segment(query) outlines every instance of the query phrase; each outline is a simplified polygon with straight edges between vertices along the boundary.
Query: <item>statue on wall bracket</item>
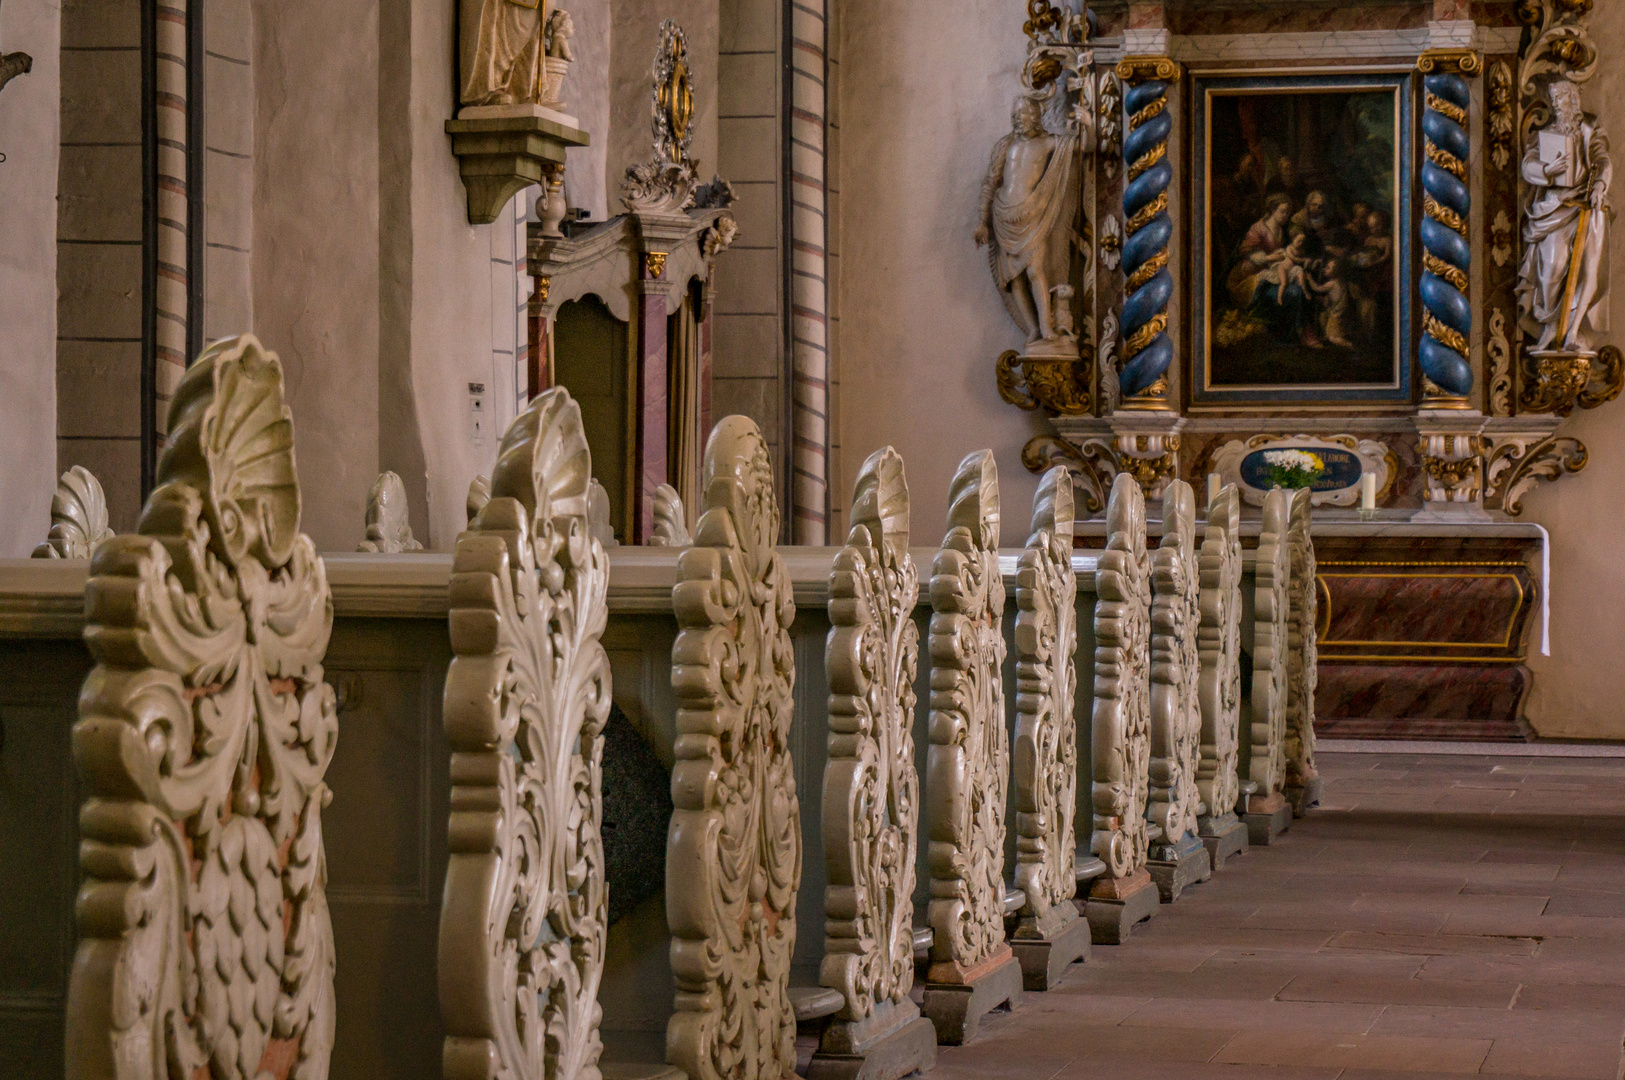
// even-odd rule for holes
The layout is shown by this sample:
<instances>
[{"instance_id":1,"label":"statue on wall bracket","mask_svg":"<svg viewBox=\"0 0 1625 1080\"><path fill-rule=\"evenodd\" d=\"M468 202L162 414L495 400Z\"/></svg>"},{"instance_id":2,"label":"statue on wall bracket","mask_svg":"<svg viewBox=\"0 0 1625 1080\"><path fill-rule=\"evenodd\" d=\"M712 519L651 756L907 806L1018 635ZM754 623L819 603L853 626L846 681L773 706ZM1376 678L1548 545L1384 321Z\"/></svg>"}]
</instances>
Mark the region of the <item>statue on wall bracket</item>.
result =
<instances>
[{"instance_id":1,"label":"statue on wall bracket","mask_svg":"<svg viewBox=\"0 0 1625 1080\"><path fill-rule=\"evenodd\" d=\"M988 249L991 272L1005 307L1027 338L1023 349L1006 351L997 361L997 380L1002 398L1025 409L1045 408L1066 415L1089 414L1094 408L1092 327L1085 316L1081 332L1077 310L1092 311L1091 246L1088 223L1081 211L1085 158L1094 151L1095 94L1087 14L1044 0L1030 0L1025 30L1031 40L1022 73L1022 88L1012 107L1012 130L995 145L983 186L975 243Z\"/></svg>"}]
</instances>

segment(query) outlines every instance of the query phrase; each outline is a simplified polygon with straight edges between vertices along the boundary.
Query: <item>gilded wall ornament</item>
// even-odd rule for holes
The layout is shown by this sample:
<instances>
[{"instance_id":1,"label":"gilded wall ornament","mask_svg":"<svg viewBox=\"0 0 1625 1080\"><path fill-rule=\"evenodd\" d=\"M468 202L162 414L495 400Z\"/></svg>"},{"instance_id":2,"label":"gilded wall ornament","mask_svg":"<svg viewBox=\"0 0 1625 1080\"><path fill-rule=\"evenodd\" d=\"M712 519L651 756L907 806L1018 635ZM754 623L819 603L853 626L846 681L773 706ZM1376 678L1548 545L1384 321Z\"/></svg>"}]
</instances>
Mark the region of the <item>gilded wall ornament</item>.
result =
<instances>
[{"instance_id":1,"label":"gilded wall ornament","mask_svg":"<svg viewBox=\"0 0 1625 1080\"><path fill-rule=\"evenodd\" d=\"M1514 146L1514 125L1516 99L1512 69L1504 60L1498 60L1490 65L1487 78L1489 155L1495 168L1504 170L1510 165Z\"/></svg>"},{"instance_id":2,"label":"gilded wall ornament","mask_svg":"<svg viewBox=\"0 0 1625 1080\"><path fill-rule=\"evenodd\" d=\"M1595 73L1599 54L1590 36L1588 21L1592 6L1591 0L1518 0L1517 16L1526 29L1525 43L1520 53L1518 83L1525 102L1526 121L1545 122L1541 115L1530 117L1529 112L1542 80L1554 77L1577 83L1587 82Z\"/></svg>"},{"instance_id":3,"label":"gilded wall ornament","mask_svg":"<svg viewBox=\"0 0 1625 1080\"><path fill-rule=\"evenodd\" d=\"M653 65L651 104L653 147L651 159L628 167L623 181L622 203L630 213L652 215L677 215L694 203L697 180L689 151L693 136L693 82L684 30L669 18L660 25L660 42Z\"/></svg>"},{"instance_id":4,"label":"gilded wall ornament","mask_svg":"<svg viewBox=\"0 0 1625 1080\"><path fill-rule=\"evenodd\" d=\"M406 492L401 478L391 470L380 474L369 493L366 515L366 537L356 550L363 552L396 554L423 550L423 545L414 538L410 525Z\"/></svg>"},{"instance_id":5,"label":"gilded wall ornament","mask_svg":"<svg viewBox=\"0 0 1625 1080\"><path fill-rule=\"evenodd\" d=\"M60 476L51 504L51 526L46 540L33 549L32 557L55 559L89 559L97 545L115 534L109 527L105 494L95 476L82 466L74 466Z\"/></svg>"},{"instance_id":6,"label":"gilded wall ornament","mask_svg":"<svg viewBox=\"0 0 1625 1080\"><path fill-rule=\"evenodd\" d=\"M1201 669L1197 643L1200 620L1200 581L1195 542L1195 495L1189 483L1174 479L1163 492L1163 536L1152 558L1150 751L1148 819L1163 830L1158 845L1171 851L1196 832L1201 805L1196 780L1200 751L1202 722L1198 691Z\"/></svg>"},{"instance_id":7,"label":"gilded wall ornament","mask_svg":"<svg viewBox=\"0 0 1625 1080\"><path fill-rule=\"evenodd\" d=\"M1205 533L1199 559L1200 584L1198 645L1200 668L1198 693L1202 728L1197 788L1208 814L1217 817L1233 812L1239 800L1240 625L1242 558L1239 533L1240 499L1235 485L1226 485L1209 505Z\"/></svg>"},{"instance_id":8,"label":"gilded wall ornament","mask_svg":"<svg viewBox=\"0 0 1625 1080\"><path fill-rule=\"evenodd\" d=\"M1109 878L1121 880L1142 869L1148 857L1147 808L1149 779L1150 723L1149 685L1151 570L1146 548L1144 494L1133 477L1124 472L1114 481L1107 511L1108 544L1099 559L1096 577L1094 702L1092 711L1093 813L1092 852L1106 863Z\"/></svg>"},{"instance_id":9,"label":"gilded wall ornament","mask_svg":"<svg viewBox=\"0 0 1625 1080\"><path fill-rule=\"evenodd\" d=\"M1255 567L1253 677L1251 700L1250 750L1247 778L1257 785L1256 797L1262 800L1282 792L1286 769L1285 749L1289 661L1291 549L1290 545L1291 507L1289 492L1279 488L1271 490L1265 500Z\"/></svg>"},{"instance_id":10,"label":"gilded wall ornament","mask_svg":"<svg viewBox=\"0 0 1625 1080\"><path fill-rule=\"evenodd\" d=\"M1425 502L1445 504L1470 504L1480 499L1484 445L1482 437L1475 434L1429 432L1420 437L1417 446L1426 484Z\"/></svg>"},{"instance_id":11,"label":"gilded wall ornament","mask_svg":"<svg viewBox=\"0 0 1625 1080\"><path fill-rule=\"evenodd\" d=\"M1031 531L1018 565L1016 598L1017 698L1014 762L1018 841L1015 880L1026 896L1017 935L1049 936L1055 926L1074 920L1076 838L1077 738L1075 711L1076 579L1072 564L1074 504L1070 473L1059 465L1044 474L1035 497Z\"/></svg>"},{"instance_id":12,"label":"gilded wall ornament","mask_svg":"<svg viewBox=\"0 0 1625 1080\"><path fill-rule=\"evenodd\" d=\"M958 467L950 491L947 534L935 559L930 586L933 613L930 630L932 664L927 792L929 811L930 920L934 933L929 981L964 983L972 971L1007 950L1003 924L1006 785L1010 774L1001 668L1006 654L1001 622L1005 596L998 561L1000 526L998 475L991 450L969 454Z\"/></svg>"},{"instance_id":13,"label":"gilded wall ornament","mask_svg":"<svg viewBox=\"0 0 1625 1080\"><path fill-rule=\"evenodd\" d=\"M1500 308L1492 308L1488 320L1486 350L1490 364L1489 395L1490 415L1498 417L1512 416L1513 375L1512 370L1512 346L1507 334L1508 321L1506 312Z\"/></svg>"},{"instance_id":14,"label":"gilded wall ornament","mask_svg":"<svg viewBox=\"0 0 1625 1080\"><path fill-rule=\"evenodd\" d=\"M1039 435L1028 441L1022 451L1022 463L1031 472L1041 475L1058 464L1067 467L1073 479L1076 506L1081 508L1085 516L1097 514L1106 507L1106 496L1118 471L1115 453L1109 439L1085 440L1081 446L1055 436Z\"/></svg>"},{"instance_id":15,"label":"gilded wall ornament","mask_svg":"<svg viewBox=\"0 0 1625 1080\"><path fill-rule=\"evenodd\" d=\"M1100 73L1098 83L1097 125L1099 154L1098 161L1102 176L1109 182L1116 180L1122 149L1122 87L1115 71L1107 70Z\"/></svg>"},{"instance_id":16,"label":"gilded wall ornament","mask_svg":"<svg viewBox=\"0 0 1625 1080\"><path fill-rule=\"evenodd\" d=\"M844 995L838 1020L856 1022L887 1012L903 1023L920 1015L908 996L915 976L912 939L920 790L912 737L919 635L913 616L919 593L918 573L909 552L909 500L903 460L888 446L867 458L856 482L849 541L836 555L830 578L828 659L829 697L829 757L824 776L824 858L831 875L824 899L827 935L819 982Z\"/></svg>"},{"instance_id":17,"label":"gilded wall ornament","mask_svg":"<svg viewBox=\"0 0 1625 1080\"><path fill-rule=\"evenodd\" d=\"M76 1077L255 1080L272 1046L291 1078L325 1078L334 1037L334 947L326 897L321 812L332 796L323 780L338 737L334 692L321 671L334 614L323 563L300 528L300 495L281 364L247 335L216 342L186 371L170 404L168 436L138 534L110 538L97 547L88 585L85 640L96 663L81 696L72 745L86 795L81 811L79 938L67 1004L67 1074Z\"/></svg>"},{"instance_id":18,"label":"gilded wall ornament","mask_svg":"<svg viewBox=\"0 0 1625 1080\"><path fill-rule=\"evenodd\" d=\"M1310 491L1301 488L1291 496L1288 542L1290 561L1287 686L1284 750L1285 765L1284 786L1295 808L1301 815L1311 801L1318 801L1318 772L1315 762L1315 695L1318 682L1317 638L1318 612L1318 577L1311 527Z\"/></svg>"},{"instance_id":19,"label":"gilded wall ornament","mask_svg":"<svg viewBox=\"0 0 1625 1080\"><path fill-rule=\"evenodd\" d=\"M707 445L703 470L704 509L692 545L680 554L672 602L681 628L672 650L672 685L678 699L672 792L674 807L667 848L667 914L677 1001L667 1029L667 1059L694 1080L787 1077L795 1070L795 1018L788 991L801 863L799 804L790 744L795 670L789 628L795 613L791 584L775 542L781 526L767 445L752 420L729 415L716 426Z\"/></svg>"},{"instance_id":20,"label":"gilded wall ornament","mask_svg":"<svg viewBox=\"0 0 1625 1080\"><path fill-rule=\"evenodd\" d=\"M1589 452L1580 440L1569 437L1559 437L1546 432L1487 436L1488 446L1485 457L1485 501L1490 507L1500 509L1512 517L1522 516L1522 498L1541 481L1554 481L1566 474L1576 474L1589 464Z\"/></svg>"},{"instance_id":21,"label":"gilded wall ornament","mask_svg":"<svg viewBox=\"0 0 1625 1080\"><path fill-rule=\"evenodd\" d=\"M607 622L608 558L587 524L591 462L578 407L562 387L537 396L504 435L491 481L491 497L458 540L450 587L451 666L446 676L444 722L451 758L450 848L439 937L440 1004L447 1031L442 1063L448 1080L507 1077L517 1080L592 1080L600 1053L598 987L602 976L608 917L601 795L602 733L611 702L609 662L599 638Z\"/></svg>"}]
</instances>

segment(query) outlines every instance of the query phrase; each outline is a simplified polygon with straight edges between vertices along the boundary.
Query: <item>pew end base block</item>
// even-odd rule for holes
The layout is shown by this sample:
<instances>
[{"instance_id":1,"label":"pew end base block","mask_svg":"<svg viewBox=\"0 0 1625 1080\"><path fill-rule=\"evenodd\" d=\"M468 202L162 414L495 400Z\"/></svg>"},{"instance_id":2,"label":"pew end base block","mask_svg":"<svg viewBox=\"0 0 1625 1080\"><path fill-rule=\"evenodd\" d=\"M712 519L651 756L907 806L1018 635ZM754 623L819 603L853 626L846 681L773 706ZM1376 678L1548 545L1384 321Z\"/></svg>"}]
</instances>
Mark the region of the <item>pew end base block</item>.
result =
<instances>
[{"instance_id":1,"label":"pew end base block","mask_svg":"<svg viewBox=\"0 0 1625 1080\"><path fill-rule=\"evenodd\" d=\"M896 1003L881 1003L871 1016L860 1022L833 1020L825 1029L818 1049L812 1057L807 1073L808 1080L895 1080L934 1068L936 1061L937 1032L933 1023L921 1015L919 1008L911 999Z\"/></svg>"},{"instance_id":2,"label":"pew end base block","mask_svg":"<svg viewBox=\"0 0 1625 1080\"><path fill-rule=\"evenodd\" d=\"M1230 858L1247 853L1249 846L1248 827L1234 812L1217 817L1202 817L1198 819L1198 837L1206 848L1215 872L1221 872Z\"/></svg>"},{"instance_id":3,"label":"pew end base block","mask_svg":"<svg viewBox=\"0 0 1625 1080\"><path fill-rule=\"evenodd\" d=\"M1101 878L1095 882L1086 898L1075 900L1091 927L1093 944L1116 945L1126 940L1134 926L1155 916L1161 903L1159 890L1147 871L1142 867L1123 879Z\"/></svg>"},{"instance_id":4,"label":"pew end base block","mask_svg":"<svg viewBox=\"0 0 1625 1080\"><path fill-rule=\"evenodd\" d=\"M1154 845L1153 850L1155 857L1148 861L1146 868L1156 885L1162 902L1171 903L1178 899L1187 888L1210 879L1213 873L1211 855L1199 837L1191 835L1174 845Z\"/></svg>"},{"instance_id":5,"label":"pew end base block","mask_svg":"<svg viewBox=\"0 0 1625 1080\"><path fill-rule=\"evenodd\" d=\"M1087 921L1079 915L1074 904L1068 902L1052 910L1056 918L1033 919L1023 918L1009 944L1022 970L1023 990L1043 993L1058 984L1075 962L1088 962L1092 940L1092 931Z\"/></svg>"},{"instance_id":6,"label":"pew end base block","mask_svg":"<svg viewBox=\"0 0 1625 1080\"><path fill-rule=\"evenodd\" d=\"M974 1040L981 1019L996 1008L1004 1004L1012 1011L1020 1006L1023 989L1023 976L1021 966L1009 946L997 950L988 961L966 973L963 982L927 981L924 987L922 1012L934 1026L937 1043L941 1045L962 1045ZM941 978L953 964L933 964L930 972Z\"/></svg>"},{"instance_id":7,"label":"pew end base block","mask_svg":"<svg viewBox=\"0 0 1625 1080\"><path fill-rule=\"evenodd\" d=\"M1283 795L1278 793L1263 797L1253 795L1248 797L1244 817L1249 832L1249 841L1252 846L1268 846L1290 829L1293 818L1292 807Z\"/></svg>"},{"instance_id":8,"label":"pew end base block","mask_svg":"<svg viewBox=\"0 0 1625 1080\"><path fill-rule=\"evenodd\" d=\"M1303 818L1310 810L1319 806L1322 800L1323 785L1318 773L1309 778L1303 786L1288 785L1285 792L1295 818Z\"/></svg>"}]
</instances>

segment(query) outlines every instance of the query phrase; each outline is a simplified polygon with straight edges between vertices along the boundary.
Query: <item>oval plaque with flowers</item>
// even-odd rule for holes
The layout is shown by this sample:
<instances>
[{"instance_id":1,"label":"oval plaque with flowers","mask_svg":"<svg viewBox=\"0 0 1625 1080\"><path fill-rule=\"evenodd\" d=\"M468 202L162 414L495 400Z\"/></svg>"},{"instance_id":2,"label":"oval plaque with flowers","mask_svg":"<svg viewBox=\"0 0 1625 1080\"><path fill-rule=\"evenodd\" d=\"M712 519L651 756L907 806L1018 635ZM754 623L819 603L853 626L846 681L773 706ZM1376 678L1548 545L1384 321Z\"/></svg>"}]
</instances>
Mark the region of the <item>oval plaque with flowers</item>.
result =
<instances>
[{"instance_id":1,"label":"oval plaque with flowers","mask_svg":"<svg viewBox=\"0 0 1625 1080\"><path fill-rule=\"evenodd\" d=\"M1301 449L1279 449L1264 451L1265 472L1271 486L1295 490L1310 488L1326 471L1325 463L1320 455Z\"/></svg>"}]
</instances>

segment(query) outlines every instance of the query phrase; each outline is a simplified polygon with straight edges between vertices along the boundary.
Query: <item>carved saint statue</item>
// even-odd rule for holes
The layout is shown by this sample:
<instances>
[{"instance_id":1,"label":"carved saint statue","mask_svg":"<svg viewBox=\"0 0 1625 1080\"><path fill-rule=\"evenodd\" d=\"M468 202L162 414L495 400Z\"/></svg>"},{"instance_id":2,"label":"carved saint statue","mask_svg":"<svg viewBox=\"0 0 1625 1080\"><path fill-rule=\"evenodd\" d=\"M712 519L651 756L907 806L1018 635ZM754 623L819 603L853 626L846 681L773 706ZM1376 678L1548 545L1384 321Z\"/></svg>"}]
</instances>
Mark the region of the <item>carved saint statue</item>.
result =
<instances>
[{"instance_id":1,"label":"carved saint statue","mask_svg":"<svg viewBox=\"0 0 1625 1080\"><path fill-rule=\"evenodd\" d=\"M1607 201L1613 173L1607 137L1598 120L1582 113L1579 89L1574 83L1560 79L1550 84L1549 94L1555 115L1552 122L1533 134L1522 163L1522 176L1529 189L1523 232L1525 251L1517 289L1522 327L1537 339L1534 352L1557 350L1587 353L1595 350L1587 332L1608 330Z\"/></svg>"},{"instance_id":2,"label":"carved saint statue","mask_svg":"<svg viewBox=\"0 0 1625 1080\"><path fill-rule=\"evenodd\" d=\"M544 0L461 0L462 75L461 103L466 106L530 104L540 103L544 68L544 29L548 29Z\"/></svg>"},{"instance_id":3,"label":"carved saint statue","mask_svg":"<svg viewBox=\"0 0 1625 1080\"><path fill-rule=\"evenodd\" d=\"M1078 211L1082 176L1081 137L1076 134L1056 135L1044 127L1041 101L1025 95L1016 100L1012 117L1013 130L996 145L982 191L981 220L974 235L978 246L989 245L993 274L1012 317L1026 331L1029 343L1058 340L1070 323L1070 312L1061 317L1054 309L1053 288L1069 284L1074 219Z\"/></svg>"}]
</instances>

